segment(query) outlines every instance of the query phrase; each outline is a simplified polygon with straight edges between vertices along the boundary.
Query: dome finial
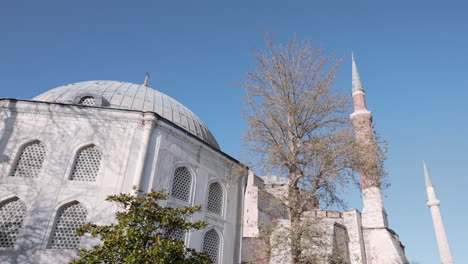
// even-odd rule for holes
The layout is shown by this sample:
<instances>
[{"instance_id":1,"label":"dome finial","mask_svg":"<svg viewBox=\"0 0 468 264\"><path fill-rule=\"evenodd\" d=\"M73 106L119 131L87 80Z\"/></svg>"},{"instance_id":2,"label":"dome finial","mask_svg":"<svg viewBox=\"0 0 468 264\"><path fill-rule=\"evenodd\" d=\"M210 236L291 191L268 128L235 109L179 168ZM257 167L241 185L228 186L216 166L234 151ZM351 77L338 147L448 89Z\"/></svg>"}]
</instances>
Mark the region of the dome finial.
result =
<instances>
[{"instance_id":1,"label":"dome finial","mask_svg":"<svg viewBox=\"0 0 468 264\"><path fill-rule=\"evenodd\" d=\"M145 80L144 81L143 85L146 87L148 87L149 78L150 76L149 72L146 72Z\"/></svg>"}]
</instances>

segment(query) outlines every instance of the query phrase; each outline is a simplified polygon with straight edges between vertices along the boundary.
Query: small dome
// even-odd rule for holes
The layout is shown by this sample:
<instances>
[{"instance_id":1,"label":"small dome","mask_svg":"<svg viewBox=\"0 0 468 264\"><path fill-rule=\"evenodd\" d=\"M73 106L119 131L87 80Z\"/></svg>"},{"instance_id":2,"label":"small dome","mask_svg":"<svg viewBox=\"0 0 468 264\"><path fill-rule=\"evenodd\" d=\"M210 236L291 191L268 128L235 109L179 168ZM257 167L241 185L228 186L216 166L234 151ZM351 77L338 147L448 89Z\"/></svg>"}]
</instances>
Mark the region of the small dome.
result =
<instances>
[{"instance_id":1,"label":"small dome","mask_svg":"<svg viewBox=\"0 0 468 264\"><path fill-rule=\"evenodd\" d=\"M86 81L58 87L53 89L33 98L32 100L41 101L74 104L93 105L114 108L154 112L165 118L206 142L215 148L220 149L218 143L202 120L186 107L174 99L158 91L143 85L117 81Z\"/></svg>"}]
</instances>

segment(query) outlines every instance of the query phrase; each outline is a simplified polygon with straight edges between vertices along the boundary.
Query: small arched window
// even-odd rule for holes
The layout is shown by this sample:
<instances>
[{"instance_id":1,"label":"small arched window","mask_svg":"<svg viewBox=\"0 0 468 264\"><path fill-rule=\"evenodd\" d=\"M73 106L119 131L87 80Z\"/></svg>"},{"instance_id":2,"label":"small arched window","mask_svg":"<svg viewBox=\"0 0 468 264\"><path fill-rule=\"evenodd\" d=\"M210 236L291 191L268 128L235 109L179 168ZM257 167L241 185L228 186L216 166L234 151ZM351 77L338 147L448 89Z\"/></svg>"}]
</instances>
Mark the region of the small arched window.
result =
<instances>
[{"instance_id":1,"label":"small arched window","mask_svg":"<svg viewBox=\"0 0 468 264\"><path fill-rule=\"evenodd\" d=\"M37 178L42 167L43 162L45 158L46 153L46 149L43 143L39 142L40 141L36 141L26 145L21 151L12 171L11 176L18 177L33 178Z\"/></svg>"},{"instance_id":2,"label":"small arched window","mask_svg":"<svg viewBox=\"0 0 468 264\"><path fill-rule=\"evenodd\" d=\"M88 106L94 106L96 105L96 101L94 97L90 96L86 96L81 98L78 104Z\"/></svg>"},{"instance_id":3,"label":"small arched window","mask_svg":"<svg viewBox=\"0 0 468 264\"><path fill-rule=\"evenodd\" d=\"M102 153L98 147L93 145L82 148L78 152L75 161L72 173L71 172L70 180L79 181L96 181L98 174L102 157Z\"/></svg>"},{"instance_id":4,"label":"small arched window","mask_svg":"<svg viewBox=\"0 0 468 264\"><path fill-rule=\"evenodd\" d=\"M49 246L49 248L54 249L78 249L80 241L80 236L76 233L76 229L81 227L85 224L87 215L87 211L85 207L78 202L73 202L60 208L57 214L54 230L53 230Z\"/></svg>"},{"instance_id":5,"label":"small arched window","mask_svg":"<svg viewBox=\"0 0 468 264\"><path fill-rule=\"evenodd\" d=\"M180 241L184 241L186 233L184 230L179 229L175 229L175 230L167 234L167 237L174 240Z\"/></svg>"},{"instance_id":6,"label":"small arched window","mask_svg":"<svg viewBox=\"0 0 468 264\"><path fill-rule=\"evenodd\" d=\"M213 263L218 263L218 259L220 243L219 235L217 233L214 229L209 230L211 231L206 232L204 237L203 244L203 252L206 252L209 256Z\"/></svg>"},{"instance_id":7,"label":"small arched window","mask_svg":"<svg viewBox=\"0 0 468 264\"><path fill-rule=\"evenodd\" d=\"M22 226L23 221L26 211L26 207L23 201L16 197L15 198L9 199L1 203L0 204L0 248L13 248L17 238L19 232Z\"/></svg>"},{"instance_id":8,"label":"small arched window","mask_svg":"<svg viewBox=\"0 0 468 264\"><path fill-rule=\"evenodd\" d=\"M190 197L190 193L192 178L187 168L185 167L180 167L175 170L173 180L171 193L171 197L172 197L176 198L185 202L189 202Z\"/></svg>"},{"instance_id":9,"label":"small arched window","mask_svg":"<svg viewBox=\"0 0 468 264\"><path fill-rule=\"evenodd\" d=\"M207 210L210 212L215 213L221 215L222 213L223 195L223 191L221 186L219 183L215 182L215 183L210 184L208 193Z\"/></svg>"}]
</instances>

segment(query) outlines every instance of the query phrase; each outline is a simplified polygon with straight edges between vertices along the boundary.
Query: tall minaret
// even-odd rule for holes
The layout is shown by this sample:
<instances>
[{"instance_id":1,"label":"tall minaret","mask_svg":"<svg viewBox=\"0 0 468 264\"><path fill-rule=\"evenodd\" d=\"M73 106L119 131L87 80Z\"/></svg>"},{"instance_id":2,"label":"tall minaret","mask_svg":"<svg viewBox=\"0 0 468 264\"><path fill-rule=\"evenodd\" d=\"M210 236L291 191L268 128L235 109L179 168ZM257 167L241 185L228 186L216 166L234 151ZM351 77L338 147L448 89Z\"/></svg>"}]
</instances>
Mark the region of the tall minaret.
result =
<instances>
[{"instance_id":1,"label":"tall minaret","mask_svg":"<svg viewBox=\"0 0 468 264\"><path fill-rule=\"evenodd\" d=\"M436 196L435 191L430 178L425 162L423 162L424 171L425 177L426 188L428 199L427 206L430 208L432 217L437 241L441 260L441 264L452 264L453 262L446 234L439 207L440 203Z\"/></svg>"},{"instance_id":2,"label":"tall minaret","mask_svg":"<svg viewBox=\"0 0 468 264\"><path fill-rule=\"evenodd\" d=\"M351 115L351 119L354 127L357 143L363 147L363 153L360 153L362 161L370 165L364 168L372 168L376 160L376 156L375 147L373 143L372 114L366 107L365 92L359 74L353 53L352 58L352 94L354 105L354 111ZM387 216L384 209L383 204L380 186L380 179L375 170L369 169L363 169L360 173L360 177L363 199L363 208L362 225L366 228L383 228L387 227Z\"/></svg>"},{"instance_id":3,"label":"tall minaret","mask_svg":"<svg viewBox=\"0 0 468 264\"><path fill-rule=\"evenodd\" d=\"M359 156L361 165L359 169L362 192L363 206L359 230L363 237L365 258L361 258L361 260L352 261L353 264L409 264L404 252L404 248L398 238L392 230L388 228L387 216L383 204L381 189L380 173L378 168L377 151L373 136L372 117L372 113L366 108L365 92L363 87L361 81L353 54L352 59L352 94L354 105L354 111L351 115L351 120L355 130L355 135L358 146Z\"/></svg>"}]
</instances>

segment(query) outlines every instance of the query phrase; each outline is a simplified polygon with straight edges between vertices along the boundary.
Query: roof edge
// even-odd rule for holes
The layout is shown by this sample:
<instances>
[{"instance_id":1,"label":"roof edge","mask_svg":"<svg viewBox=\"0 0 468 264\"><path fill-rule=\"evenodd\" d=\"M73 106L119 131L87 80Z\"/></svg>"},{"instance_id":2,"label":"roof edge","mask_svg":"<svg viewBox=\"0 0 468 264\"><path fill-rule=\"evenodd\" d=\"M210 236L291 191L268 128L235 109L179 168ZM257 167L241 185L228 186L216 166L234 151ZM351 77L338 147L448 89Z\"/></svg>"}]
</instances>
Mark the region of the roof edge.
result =
<instances>
[{"instance_id":1,"label":"roof edge","mask_svg":"<svg viewBox=\"0 0 468 264\"><path fill-rule=\"evenodd\" d=\"M119 111L128 112L139 113L143 115L146 114L150 114L154 115L157 119L162 121L170 125L179 130L185 134L193 138L202 143L209 148L222 155L228 159L241 166L245 167L246 169L250 169L249 167L218 148L205 141L181 127L169 120L163 117L157 113L152 111L142 111L131 109L125 109L108 107L92 106L87 106L76 104L71 104L55 102L50 102L31 100L26 99L4 98L0 98L0 101L12 101L27 102L44 104L51 105L56 105L77 107L88 108L94 108L108 110L115 110Z\"/></svg>"}]
</instances>

